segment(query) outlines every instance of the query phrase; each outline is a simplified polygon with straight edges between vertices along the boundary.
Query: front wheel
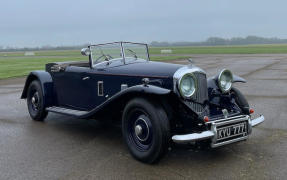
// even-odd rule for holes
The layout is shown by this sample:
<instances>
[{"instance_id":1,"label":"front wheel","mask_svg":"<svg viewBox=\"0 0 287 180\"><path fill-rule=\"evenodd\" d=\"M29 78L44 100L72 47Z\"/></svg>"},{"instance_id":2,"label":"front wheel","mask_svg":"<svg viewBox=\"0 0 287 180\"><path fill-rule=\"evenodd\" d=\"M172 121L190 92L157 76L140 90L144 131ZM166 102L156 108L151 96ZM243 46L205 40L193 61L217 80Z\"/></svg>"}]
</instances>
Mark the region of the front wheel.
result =
<instances>
[{"instance_id":1,"label":"front wheel","mask_svg":"<svg viewBox=\"0 0 287 180\"><path fill-rule=\"evenodd\" d=\"M28 109L30 116L33 120L39 121L43 121L46 117L48 113L47 112L45 109L45 107L43 95L42 89L39 81L37 80L35 80L30 83L27 94L27 103Z\"/></svg>"},{"instance_id":2,"label":"front wheel","mask_svg":"<svg viewBox=\"0 0 287 180\"><path fill-rule=\"evenodd\" d=\"M234 87L232 87L231 92L233 95L233 96L235 99L236 104L237 104L243 113L248 115L250 114L249 109L250 107L248 102L244 95L236 88Z\"/></svg>"},{"instance_id":3,"label":"front wheel","mask_svg":"<svg viewBox=\"0 0 287 180\"><path fill-rule=\"evenodd\" d=\"M154 163L160 159L167 151L170 137L170 132L169 121L166 113L162 107L157 104L142 98L135 98L128 103L125 108L123 114L122 126L123 136L124 139L132 156L141 161L145 163Z\"/></svg>"}]
</instances>

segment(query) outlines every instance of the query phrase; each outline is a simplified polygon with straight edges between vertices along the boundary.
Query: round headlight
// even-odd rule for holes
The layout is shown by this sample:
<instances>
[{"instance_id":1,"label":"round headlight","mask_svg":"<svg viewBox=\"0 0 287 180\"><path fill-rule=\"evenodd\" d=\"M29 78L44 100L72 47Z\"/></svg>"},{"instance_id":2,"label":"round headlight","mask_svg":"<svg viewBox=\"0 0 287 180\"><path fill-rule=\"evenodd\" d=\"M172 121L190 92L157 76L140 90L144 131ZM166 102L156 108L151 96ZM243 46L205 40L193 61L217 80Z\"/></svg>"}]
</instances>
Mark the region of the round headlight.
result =
<instances>
[{"instance_id":1,"label":"round headlight","mask_svg":"<svg viewBox=\"0 0 287 180\"><path fill-rule=\"evenodd\" d=\"M188 73L190 74L186 74L182 76L179 82L179 89L181 96L185 97L183 98L188 98L192 96L195 93L196 89L196 80L194 76L195 75Z\"/></svg>"},{"instance_id":2,"label":"round headlight","mask_svg":"<svg viewBox=\"0 0 287 180\"><path fill-rule=\"evenodd\" d=\"M225 93L229 91L230 91L231 87L232 87L233 77L232 72L229 70L225 69L221 71L218 77L218 85L220 89L223 93Z\"/></svg>"}]
</instances>

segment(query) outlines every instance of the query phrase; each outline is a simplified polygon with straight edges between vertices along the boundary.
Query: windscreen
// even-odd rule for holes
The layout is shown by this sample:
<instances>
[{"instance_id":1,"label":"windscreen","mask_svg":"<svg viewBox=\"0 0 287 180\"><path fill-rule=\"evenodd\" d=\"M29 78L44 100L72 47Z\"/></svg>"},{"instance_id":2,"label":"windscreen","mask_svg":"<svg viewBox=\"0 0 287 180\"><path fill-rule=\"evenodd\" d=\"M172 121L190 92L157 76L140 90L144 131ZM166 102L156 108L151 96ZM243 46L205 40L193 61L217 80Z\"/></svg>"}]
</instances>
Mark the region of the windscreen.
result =
<instances>
[{"instance_id":1,"label":"windscreen","mask_svg":"<svg viewBox=\"0 0 287 180\"><path fill-rule=\"evenodd\" d=\"M100 45L90 46L91 52L91 56L93 61L93 65L103 62L107 62L111 60L118 59L122 58L121 49L121 45L118 43L110 43L112 44L108 44Z\"/></svg>"},{"instance_id":2,"label":"windscreen","mask_svg":"<svg viewBox=\"0 0 287 180\"><path fill-rule=\"evenodd\" d=\"M107 65L111 63L115 60L123 62L121 63L126 63L133 62L139 60L149 60L148 50L146 44L133 43L122 42L118 42L114 43L103 44L95 45L90 45L91 55L93 65L101 64L103 62L107 62Z\"/></svg>"},{"instance_id":3,"label":"windscreen","mask_svg":"<svg viewBox=\"0 0 287 180\"><path fill-rule=\"evenodd\" d=\"M125 55L125 60L128 61L139 59L149 60L147 49L147 46L144 44L127 43L123 43L123 47Z\"/></svg>"}]
</instances>

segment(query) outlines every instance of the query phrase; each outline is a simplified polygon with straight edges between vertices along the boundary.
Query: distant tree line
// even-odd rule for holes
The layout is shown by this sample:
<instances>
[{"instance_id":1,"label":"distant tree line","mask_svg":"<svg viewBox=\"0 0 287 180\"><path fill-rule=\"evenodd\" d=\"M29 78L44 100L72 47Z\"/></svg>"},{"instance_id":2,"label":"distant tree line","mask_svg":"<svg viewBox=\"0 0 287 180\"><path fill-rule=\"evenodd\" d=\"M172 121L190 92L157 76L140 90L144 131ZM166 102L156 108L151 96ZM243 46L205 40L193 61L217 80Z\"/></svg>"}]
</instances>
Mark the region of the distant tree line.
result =
<instances>
[{"instance_id":1,"label":"distant tree line","mask_svg":"<svg viewBox=\"0 0 287 180\"><path fill-rule=\"evenodd\" d=\"M197 42L160 42L154 41L149 44L152 46L209 46L228 45L241 45L260 44L285 44L287 43L287 39L271 38L266 38L255 36L248 36L244 38L240 37L236 37L229 39L222 38L218 37L211 37L206 40L207 41Z\"/></svg>"},{"instance_id":2,"label":"distant tree line","mask_svg":"<svg viewBox=\"0 0 287 180\"><path fill-rule=\"evenodd\" d=\"M159 46L157 47L164 46L209 46L230 45L240 45L261 44L287 44L287 39L273 38L267 38L255 36L248 36L244 38L240 37L236 37L229 39L222 38L218 37L211 37L206 40L207 41L197 42L162 42L154 41L150 43L150 46ZM0 46L0 52L21 51L28 51L49 50L78 50L84 47L88 47L88 43L83 45L73 46L49 46L49 45L38 47L33 48L29 48L23 47L25 48L8 47Z\"/></svg>"}]
</instances>

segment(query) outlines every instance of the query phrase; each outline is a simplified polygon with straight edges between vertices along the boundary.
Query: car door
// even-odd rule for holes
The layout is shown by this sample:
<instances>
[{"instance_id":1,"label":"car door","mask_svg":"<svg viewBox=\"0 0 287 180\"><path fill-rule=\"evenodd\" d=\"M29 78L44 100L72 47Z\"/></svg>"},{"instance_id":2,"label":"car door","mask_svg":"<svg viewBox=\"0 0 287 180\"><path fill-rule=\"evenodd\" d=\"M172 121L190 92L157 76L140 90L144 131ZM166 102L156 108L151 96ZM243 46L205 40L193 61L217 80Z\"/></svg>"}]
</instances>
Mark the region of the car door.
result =
<instances>
[{"instance_id":1,"label":"car door","mask_svg":"<svg viewBox=\"0 0 287 180\"><path fill-rule=\"evenodd\" d=\"M57 98L59 106L62 106L68 108L80 110L89 110L91 109L93 105L92 101L94 100L92 83L92 78L90 77L88 72L90 68L84 67L71 66L67 66L64 71L55 73L54 75L54 79L55 89L57 94Z\"/></svg>"}]
</instances>

